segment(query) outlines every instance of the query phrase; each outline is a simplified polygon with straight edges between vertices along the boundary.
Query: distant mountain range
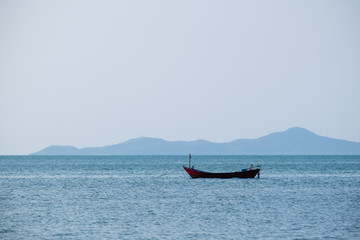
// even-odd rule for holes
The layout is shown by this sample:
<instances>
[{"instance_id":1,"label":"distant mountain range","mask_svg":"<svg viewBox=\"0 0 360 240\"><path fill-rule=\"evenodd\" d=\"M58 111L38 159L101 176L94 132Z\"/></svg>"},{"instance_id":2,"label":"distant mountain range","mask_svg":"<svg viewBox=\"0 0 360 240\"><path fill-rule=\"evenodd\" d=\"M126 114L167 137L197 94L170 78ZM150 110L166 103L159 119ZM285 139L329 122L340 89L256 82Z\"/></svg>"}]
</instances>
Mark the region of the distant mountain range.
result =
<instances>
[{"instance_id":1,"label":"distant mountain range","mask_svg":"<svg viewBox=\"0 0 360 240\"><path fill-rule=\"evenodd\" d=\"M200 155L356 155L360 154L360 143L336 139L320 136L308 130L299 127L295 127L282 132L277 132L255 139L241 139L224 143L215 143L203 140L191 141L167 141L163 139L142 137L129 140L125 142L114 145L99 147L78 148L70 146L50 146L40 151L34 153L31 155L184 155L190 153Z\"/></svg>"}]
</instances>

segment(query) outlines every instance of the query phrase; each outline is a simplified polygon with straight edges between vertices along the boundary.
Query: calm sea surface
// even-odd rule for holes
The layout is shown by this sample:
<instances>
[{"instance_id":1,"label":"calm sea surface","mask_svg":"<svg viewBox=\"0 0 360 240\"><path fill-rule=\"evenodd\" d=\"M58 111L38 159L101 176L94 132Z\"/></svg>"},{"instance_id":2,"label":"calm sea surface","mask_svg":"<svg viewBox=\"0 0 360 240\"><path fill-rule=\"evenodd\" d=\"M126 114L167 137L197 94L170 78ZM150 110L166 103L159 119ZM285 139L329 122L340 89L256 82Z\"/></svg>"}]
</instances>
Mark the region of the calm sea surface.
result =
<instances>
[{"instance_id":1,"label":"calm sea surface","mask_svg":"<svg viewBox=\"0 0 360 240\"><path fill-rule=\"evenodd\" d=\"M248 167L252 163L262 165L260 179L191 179L181 167L188 164L186 156L0 156L0 239L360 239L360 156L193 156L194 166L202 170L213 171L233 171Z\"/></svg>"}]
</instances>

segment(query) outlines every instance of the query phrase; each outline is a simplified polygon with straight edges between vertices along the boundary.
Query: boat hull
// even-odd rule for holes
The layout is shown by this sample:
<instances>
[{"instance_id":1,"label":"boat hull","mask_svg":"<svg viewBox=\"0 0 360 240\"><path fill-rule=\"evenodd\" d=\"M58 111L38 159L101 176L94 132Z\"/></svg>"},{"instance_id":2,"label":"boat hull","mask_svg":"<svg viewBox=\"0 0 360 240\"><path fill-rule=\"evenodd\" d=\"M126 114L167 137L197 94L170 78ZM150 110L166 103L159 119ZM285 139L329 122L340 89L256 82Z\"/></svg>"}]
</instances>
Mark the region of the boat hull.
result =
<instances>
[{"instance_id":1,"label":"boat hull","mask_svg":"<svg viewBox=\"0 0 360 240\"><path fill-rule=\"evenodd\" d=\"M253 178L257 175L260 176L260 169L256 169L238 172L220 173L214 173L206 172L194 169L195 168L190 168L183 166L184 170L193 178Z\"/></svg>"}]
</instances>

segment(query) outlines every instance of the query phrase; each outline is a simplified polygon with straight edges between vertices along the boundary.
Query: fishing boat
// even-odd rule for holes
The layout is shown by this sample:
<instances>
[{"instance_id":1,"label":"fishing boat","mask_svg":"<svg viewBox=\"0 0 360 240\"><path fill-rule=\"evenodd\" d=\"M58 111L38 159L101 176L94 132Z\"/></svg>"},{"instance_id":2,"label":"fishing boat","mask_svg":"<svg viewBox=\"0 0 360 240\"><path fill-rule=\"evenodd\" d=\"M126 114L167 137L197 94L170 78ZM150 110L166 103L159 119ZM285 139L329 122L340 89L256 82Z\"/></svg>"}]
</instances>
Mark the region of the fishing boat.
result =
<instances>
[{"instance_id":1,"label":"fishing boat","mask_svg":"<svg viewBox=\"0 0 360 240\"><path fill-rule=\"evenodd\" d=\"M201 171L194 168L194 166L191 166L191 154L189 154L189 167L187 167L183 166L184 170L193 178L244 178L253 178L256 176L260 177L260 166L256 166L254 168L252 164L250 168L242 169L241 171L231 172L216 173Z\"/></svg>"}]
</instances>

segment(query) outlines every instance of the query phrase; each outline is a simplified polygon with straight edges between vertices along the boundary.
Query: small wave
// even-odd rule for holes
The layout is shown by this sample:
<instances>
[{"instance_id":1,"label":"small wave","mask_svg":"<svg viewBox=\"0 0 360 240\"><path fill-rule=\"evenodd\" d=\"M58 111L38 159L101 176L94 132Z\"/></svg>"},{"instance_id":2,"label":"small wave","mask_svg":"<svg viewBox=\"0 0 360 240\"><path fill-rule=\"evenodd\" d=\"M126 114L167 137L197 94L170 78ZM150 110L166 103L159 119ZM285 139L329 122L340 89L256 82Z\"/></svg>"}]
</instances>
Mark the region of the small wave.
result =
<instances>
[{"instance_id":1,"label":"small wave","mask_svg":"<svg viewBox=\"0 0 360 240\"><path fill-rule=\"evenodd\" d=\"M0 229L0 234L9 233L16 232L14 230L8 229Z\"/></svg>"},{"instance_id":2,"label":"small wave","mask_svg":"<svg viewBox=\"0 0 360 240\"><path fill-rule=\"evenodd\" d=\"M112 178L130 178L134 176L110 175L53 175L55 176L47 175L41 175L43 176L35 175L29 175L25 176L17 175L12 175L10 176L0 176L0 179L69 179L78 178L85 179L83 178L96 179L100 179L107 178L105 179Z\"/></svg>"},{"instance_id":3,"label":"small wave","mask_svg":"<svg viewBox=\"0 0 360 240\"><path fill-rule=\"evenodd\" d=\"M54 236L52 237L65 237L72 236L75 234L69 233L57 233L52 235Z\"/></svg>"}]
</instances>

